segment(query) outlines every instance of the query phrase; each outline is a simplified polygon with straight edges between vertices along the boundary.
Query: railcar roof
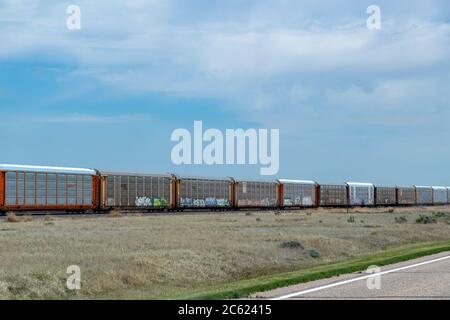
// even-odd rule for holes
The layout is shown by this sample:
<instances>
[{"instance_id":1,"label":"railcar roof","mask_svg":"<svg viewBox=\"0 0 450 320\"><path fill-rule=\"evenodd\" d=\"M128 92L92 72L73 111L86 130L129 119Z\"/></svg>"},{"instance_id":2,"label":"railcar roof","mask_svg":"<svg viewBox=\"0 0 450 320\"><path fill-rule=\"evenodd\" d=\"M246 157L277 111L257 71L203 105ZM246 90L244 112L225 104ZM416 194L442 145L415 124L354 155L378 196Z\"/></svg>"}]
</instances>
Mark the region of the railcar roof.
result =
<instances>
[{"instance_id":1,"label":"railcar roof","mask_svg":"<svg viewBox=\"0 0 450 320\"><path fill-rule=\"evenodd\" d=\"M446 190L447 188L448 187L438 186L433 186L432 188L436 190Z\"/></svg>"},{"instance_id":2,"label":"railcar roof","mask_svg":"<svg viewBox=\"0 0 450 320\"><path fill-rule=\"evenodd\" d=\"M307 184L316 185L317 183L317 182L309 180L299 180L283 179L279 179L278 181L282 183L288 183L303 184Z\"/></svg>"},{"instance_id":3,"label":"railcar roof","mask_svg":"<svg viewBox=\"0 0 450 320\"><path fill-rule=\"evenodd\" d=\"M251 183L273 183L277 184L279 183L278 181L274 179L275 180L261 180L245 179L235 179L236 182L240 182L240 183L244 182Z\"/></svg>"},{"instance_id":4,"label":"railcar roof","mask_svg":"<svg viewBox=\"0 0 450 320\"><path fill-rule=\"evenodd\" d=\"M375 185L371 183L352 182L348 182L346 183L350 186L357 186L368 187L372 187Z\"/></svg>"},{"instance_id":5,"label":"railcar roof","mask_svg":"<svg viewBox=\"0 0 450 320\"><path fill-rule=\"evenodd\" d=\"M107 171L99 170L99 174L106 176L123 176L142 177L169 177L173 176L169 173L162 173L164 174L158 173L139 173L135 172Z\"/></svg>"},{"instance_id":6,"label":"railcar roof","mask_svg":"<svg viewBox=\"0 0 450 320\"><path fill-rule=\"evenodd\" d=\"M176 178L181 180L186 179L199 180L218 181L231 181L234 180L230 177L213 177L195 176L191 176L175 175Z\"/></svg>"},{"instance_id":7,"label":"railcar roof","mask_svg":"<svg viewBox=\"0 0 450 320\"><path fill-rule=\"evenodd\" d=\"M0 164L0 171L22 171L27 172L50 173L73 174L95 175L96 171L92 169L80 168L61 167L45 166L20 165L12 164Z\"/></svg>"}]
</instances>

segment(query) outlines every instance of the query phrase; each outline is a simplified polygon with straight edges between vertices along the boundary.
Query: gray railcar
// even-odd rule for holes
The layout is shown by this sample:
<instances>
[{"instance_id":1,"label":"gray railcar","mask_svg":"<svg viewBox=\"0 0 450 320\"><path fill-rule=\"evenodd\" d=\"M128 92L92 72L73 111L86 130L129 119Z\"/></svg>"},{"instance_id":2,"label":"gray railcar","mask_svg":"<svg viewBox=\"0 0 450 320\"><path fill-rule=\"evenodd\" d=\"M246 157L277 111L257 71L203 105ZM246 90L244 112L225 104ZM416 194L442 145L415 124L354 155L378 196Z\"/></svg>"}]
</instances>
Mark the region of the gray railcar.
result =
<instances>
[{"instance_id":1,"label":"gray railcar","mask_svg":"<svg viewBox=\"0 0 450 320\"><path fill-rule=\"evenodd\" d=\"M155 174L127 173L100 171L101 179L101 207L104 209L111 209L115 208L126 209L139 209L158 210L174 208L174 180L171 174Z\"/></svg>"},{"instance_id":2,"label":"gray railcar","mask_svg":"<svg viewBox=\"0 0 450 320\"><path fill-rule=\"evenodd\" d=\"M416 204L419 205L432 205L433 203L433 191L431 186L415 186L416 196Z\"/></svg>"},{"instance_id":3,"label":"gray railcar","mask_svg":"<svg viewBox=\"0 0 450 320\"><path fill-rule=\"evenodd\" d=\"M233 180L230 178L216 178L194 177L177 177L177 192L176 201L177 207L184 209L193 208L229 208L233 206Z\"/></svg>"},{"instance_id":4,"label":"gray railcar","mask_svg":"<svg viewBox=\"0 0 450 320\"><path fill-rule=\"evenodd\" d=\"M433 189L433 204L447 204L448 202L448 195L447 188L445 187L434 186L432 189Z\"/></svg>"},{"instance_id":5,"label":"gray railcar","mask_svg":"<svg viewBox=\"0 0 450 320\"><path fill-rule=\"evenodd\" d=\"M354 206L373 206L375 203L375 189L373 184L368 183L347 182L348 190L349 205Z\"/></svg>"},{"instance_id":6,"label":"gray railcar","mask_svg":"<svg viewBox=\"0 0 450 320\"><path fill-rule=\"evenodd\" d=\"M280 198L283 207L316 207L318 204L318 198L317 191L318 187L317 183L313 181L297 180L292 180L282 179L279 180L280 186Z\"/></svg>"},{"instance_id":7,"label":"gray railcar","mask_svg":"<svg viewBox=\"0 0 450 320\"><path fill-rule=\"evenodd\" d=\"M279 187L279 183L274 181L250 181L240 180L235 182L235 199L237 207L277 207L279 204L279 199L278 193Z\"/></svg>"}]
</instances>

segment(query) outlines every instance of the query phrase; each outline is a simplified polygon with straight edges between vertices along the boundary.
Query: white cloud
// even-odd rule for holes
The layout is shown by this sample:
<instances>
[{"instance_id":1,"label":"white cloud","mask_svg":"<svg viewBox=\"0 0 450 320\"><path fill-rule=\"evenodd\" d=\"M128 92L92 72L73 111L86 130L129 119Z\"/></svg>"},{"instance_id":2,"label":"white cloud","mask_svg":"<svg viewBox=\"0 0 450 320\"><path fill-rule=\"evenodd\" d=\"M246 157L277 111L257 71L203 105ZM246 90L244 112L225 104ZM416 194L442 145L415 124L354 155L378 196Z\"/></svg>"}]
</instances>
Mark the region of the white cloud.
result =
<instances>
[{"instance_id":1,"label":"white cloud","mask_svg":"<svg viewBox=\"0 0 450 320\"><path fill-rule=\"evenodd\" d=\"M310 99L320 99L334 91L343 91L338 99L351 95L353 88L369 87L371 91L382 82L388 83L402 73L414 73L413 78L437 68L447 70L450 52L450 24L431 19L443 2L435 1L425 7L415 0L409 6L420 6L421 11L414 16L408 9L382 3L383 29L379 32L368 31L365 25L365 7L350 1L337 5L324 1L311 4L296 1L268 2L250 1L244 5L214 3L204 4L193 3L191 10L179 1L152 0L129 3L114 1L102 2L78 1L82 11L82 31L68 31L65 27L65 3L42 1L5 1L0 10L0 32L3 44L0 48L0 59L22 56L43 56L75 66L72 76L82 75L97 79L119 90L135 92L162 92L192 96L211 97L228 101L230 105L249 110L263 110L314 102ZM383 91L393 104L399 93L390 82L391 92ZM360 99L359 104L371 98L355 91L352 99ZM310 20L313 12L319 12L317 20Z\"/></svg>"}]
</instances>

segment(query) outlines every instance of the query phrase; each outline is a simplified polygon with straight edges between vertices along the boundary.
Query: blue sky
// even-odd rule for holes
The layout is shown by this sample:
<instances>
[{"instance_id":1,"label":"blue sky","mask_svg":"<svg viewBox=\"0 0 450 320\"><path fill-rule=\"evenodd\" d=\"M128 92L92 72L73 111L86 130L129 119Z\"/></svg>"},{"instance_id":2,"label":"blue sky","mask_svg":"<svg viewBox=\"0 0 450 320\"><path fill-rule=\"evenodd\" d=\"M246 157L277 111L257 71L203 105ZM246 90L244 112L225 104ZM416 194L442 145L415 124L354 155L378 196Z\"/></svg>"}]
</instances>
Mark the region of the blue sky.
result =
<instances>
[{"instance_id":1,"label":"blue sky","mask_svg":"<svg viewBox=\"0 0 450 320\"><path fill-rule=\"evenodd\" d=\"M295 0L261 1L177 1L171 0L127 1L24 1L2 0L0 4L0 132L0 163L12 163L92 167L112 170L141 171L259 178L259 166L174 166L170 158L172 130L179 128L192 128L194 120L202 120L206 128L280 128L280 171L276 177L296 179L314 179L320 182L369 181L381 184L435 184L450 185L450 105L450 3L446 1L301 1ZM82 17L82 30L70 32L66 27L66 7L71 4L80 5ZM378 31L366 29L367 7L374 3L381 8L382 28Z\"/></svg>"}]
</instances>

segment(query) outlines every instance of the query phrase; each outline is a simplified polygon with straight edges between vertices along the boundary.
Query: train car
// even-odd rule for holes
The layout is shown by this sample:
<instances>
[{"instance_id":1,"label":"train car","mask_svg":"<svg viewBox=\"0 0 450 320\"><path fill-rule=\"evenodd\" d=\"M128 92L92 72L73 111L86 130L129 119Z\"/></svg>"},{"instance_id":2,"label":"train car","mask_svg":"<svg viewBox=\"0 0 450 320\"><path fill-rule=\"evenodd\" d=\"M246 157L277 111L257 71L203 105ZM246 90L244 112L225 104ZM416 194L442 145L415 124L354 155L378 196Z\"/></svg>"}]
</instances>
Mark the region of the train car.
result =
<instances>
[{"instance_id":1,"label":"train car","mask_svg":"<svg viewBox=\"0 0 450 320\"><path fill-rule=\"evenodd\" d=\"M97 175L95 170L78 168L71 168L40 166L12 165L0 165L0 212L15 211L54 211L83 212L96 209L97 204Z\"/></svg>"},{"instance_id":2,"label":"train car","mask_svg":"<svg viewBox=\"0 0 450 320\"><path fill-rule=\"evenodd\" d=\"M448 204L450 204L450 187L447 187L447 192L448 200Z\"/></svg>"},{"instance_id":3,"label":"train car","mask_svg":"<svg viewBox=\"0 0 450 320\"><path fill-rule=\"evenodd\" d=\"M448 195L448 191L446 187L434 186L432 187L433 193L433 204L438 205L446 204L449 202Z\"/></svg>"},{"instance_id":4,"label":"train car","mask_svg":"<svg viewBox=\"0 0 450 320\"><path fill-rule=\"evenodd\" d=\"M339 206L348 206L348 186L345 184L340 185L328 184L320 184L319 187L320 200L319 202L320 206L326 207Z\"/></svg>"},{"instance_id":5,"label":"train car","mask_svg":"<svg viewBox=\"0 0 450 320\"><path fill-rule=\"evenodd\" d=\"M397 187L397 204L400 205L415 205L416 203L416 195L415 188L413 187Z\"/></svg>"},{"instance_id":6,"label":"train car","mask_svg":"<svg viewBox=\"0 0 450 320\"><path fill-rule=\"evenodd\" d=\"M156 174L128 173L101 171L98 171L101 180L100 187L100 209L103 210L119 209L126 210L141 209L150 210L160 210L173 209L175 206L175 180L171 174Z\"/></svg>"},{"instance_id":7,"label":"train car","mask_svg":"<svg viewBox=\"0 0 450 320\"><path fill-rule=\"evenodd\" d=\"M318 207L318 184L313 181L297 180L279 179L279 189L280 193L279 198L281 203L281 207Z\"/></svg>"},{"instance_id":8,"label":"train car","mask_svg":"<svg viewBox=\"0 0 450 320\"><path fill-rule=\"evenodd\" d=\"M433 191L431 186L414 186L416 194L416 204L419 205L432 205L433 203Z\"/></svg>"},{"instance_id":9,"label":"train car","mask_svg":"<svg viewBox=\"0 0 450 320\"><path fill-rule=\"evenodd\" d=\"M397 189L394 187L376 186L375 189L375 204L378 206L392 206L397 204Z\"/></svg>"},{"instance_id":10,"label":"train car","mask_svg":"<svg viewBox=\"0 0 450 320\"><path fill-rule=\"evenodd\" d=\"M240 180L235 182L234 186L235 192L235 206L239 208L274 208L280 206L279 197L279 183L275 181L248 181Z\"/></svg>"},{"instance_id":11,"label":"train car","mask_svg":"<svg viewBox=\"0 0 450 320\"><path fill-rule=\"evenodd\" d=\"M182 209L204 208L217 209L229 209L233 207L233 188L234 180L230 178L216 178L194 177L177 177L176 182L176 187L177 192L176 201L176 207Z\"/></svg>"},{"instance_id":12,"label":"train car","mask_svg":"<svg viewBox=\"0 0 450 320\"><path fill-rule=\"evenodd\" d=\"M348 201L350 206L373 206L375 203L375 188L373 184L369 183L347 182L348 190Z\"/></svg>"}]
</instances>

